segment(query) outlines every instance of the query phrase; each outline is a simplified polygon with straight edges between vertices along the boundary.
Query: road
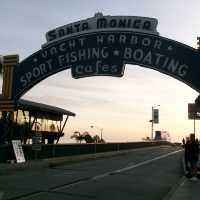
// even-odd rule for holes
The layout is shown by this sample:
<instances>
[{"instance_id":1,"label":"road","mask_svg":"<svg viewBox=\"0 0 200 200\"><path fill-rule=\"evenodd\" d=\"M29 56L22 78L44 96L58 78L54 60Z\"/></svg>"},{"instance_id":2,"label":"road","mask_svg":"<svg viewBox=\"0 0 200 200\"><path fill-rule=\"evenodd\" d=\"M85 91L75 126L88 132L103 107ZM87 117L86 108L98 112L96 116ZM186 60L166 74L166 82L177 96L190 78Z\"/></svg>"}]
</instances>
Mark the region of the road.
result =
<instances>
[{"instance_id":1,"label":"road","mask_svg":"<svg viewBox=\"0 0 200 200\"><path fill-rule=\"evenodd\" d=\"M178 182L182 178L183 172L181 165L182 151L178 147L162 146L160 147L152 147L133 150L120 155L75 163L68 164L51 168L43 168L39 170L31 170L17 171L13 173L0 175L0 199L7 199L12 200L16 199L45 200L65 199L72 200L101 199L100 200L112 199L115 200L119 199L128 200L128 199L141 200L145 199L152 200L163 199Z\"/></svg>"}]
</instances>

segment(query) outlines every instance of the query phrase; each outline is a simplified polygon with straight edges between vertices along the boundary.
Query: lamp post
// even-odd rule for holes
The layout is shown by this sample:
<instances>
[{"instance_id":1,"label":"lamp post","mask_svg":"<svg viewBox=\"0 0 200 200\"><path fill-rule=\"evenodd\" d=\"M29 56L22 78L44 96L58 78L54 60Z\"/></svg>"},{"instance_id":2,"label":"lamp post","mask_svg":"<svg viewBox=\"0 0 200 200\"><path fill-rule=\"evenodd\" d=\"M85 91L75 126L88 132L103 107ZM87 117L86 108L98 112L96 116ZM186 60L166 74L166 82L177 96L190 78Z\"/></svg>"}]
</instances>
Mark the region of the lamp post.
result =
<instances>
[{"instance_id":1,"label":"lamp post","mask_svg":"<svg viewBox=\"0 0 200 200\"><path fill-rule=\"evenodd\" d=\"M100 136L101 140L102 141L103 128L100 128L96 126L91 125L90 127L93 128L97 128L95 129L100 130L101 138Z\"/></svg>"},{"instance_id":2,"label":"lamp post","mask_svg":"<svg viewBox=\"0 0 200 200\"><path fill-rule=\"evenodd\" d=\"M154 126L155 119L154 118L154 109L155 107L159 107L161 105L155 105L157 106L152 106L152 119L148 122L151 122L151 139L153 142L153 138Z\"/></svg>"}]
</instances>

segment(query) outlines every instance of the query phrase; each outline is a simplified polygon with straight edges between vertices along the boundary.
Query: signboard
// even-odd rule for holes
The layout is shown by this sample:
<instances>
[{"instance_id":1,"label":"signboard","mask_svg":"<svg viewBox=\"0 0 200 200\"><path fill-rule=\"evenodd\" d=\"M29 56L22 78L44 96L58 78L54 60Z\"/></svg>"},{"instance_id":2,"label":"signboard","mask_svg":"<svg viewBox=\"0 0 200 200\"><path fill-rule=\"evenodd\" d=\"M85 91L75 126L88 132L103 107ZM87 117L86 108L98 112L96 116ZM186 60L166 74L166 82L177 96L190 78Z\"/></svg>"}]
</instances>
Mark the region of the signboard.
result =
<instances>
[{"instance_id":1,"label":"signboard","mask_svg":"<svg viewBox=\"0 0 200 200\"><path fill-rule=\"evenodd\" d=\"M16 159L17 163L20 163L25 162L25 159L22 147L21 141L19 140L12 140L12 143Z\"/></svg>"},{"instance_id":2,"label":"signboard","mask_svg":"<svg viewBox=\"0 0 200 200\"><path fill-rule=\"evenodd\" d=\"M196 104L190 103L188 105L188 119L191 119L200 120L200 109Z\"/></svg>"},{"instance_id":3,"label":"signboard","mask_svg":"<svg viewBox=\"0 0 200 200\"><path fill-rule=\"evenodd\" d=\"M163 73L171 76L181 81L190 86L194 89L200 92L200 81L199 77L200 71L200 53L196 50L190 47L172 40L155 35L150 34L138 33L130 31L122 31L117 30L113 31L109 31L93 32L72 37L55 42L45 48L43 48L15 66L14 70L13 85L13 98L18 98L39 82L44 79L54 74L63 70L70 69L74 78L78 78L92 76L102 76L102 75L119 77L123 76L125 64L131 64L138 65L156 70Z\"/></svg>"},{"instance_id":4,"label":"signboard","mask_svg":"<svg viewBox=\"0 0 200 200\"><path fill-rule=\"evenodd\" d=\"M157 109L153 109L153 123L157 124L158 122L159 124L159 110Z\"/></svg>"},{"instance_id":5,"label":"signboard","mask_svg":"<svg viewBox=\"0 0 200 200\"><path fill-rule=\"evenodd\" d=\"M37 132L37 134L36 132L32 138L32 150L37 151L41 151L42 149L41 143L42 139L42 137L41 133Z\"/></svg>"},{"instance_id":6,"label":"signboard","mask_svg":"<svg viewBox=\"0 0 200 200\"><path fill-rule=\"evenodd\" d=\"M92 31L99 31L108 29L112 30L117 28L122 30L125 29L137 32L142 32L159 35L156 29L158 23L157 19L153 18L142 17L134 16L105 16L104 17L102 13L96 13L94 17L83 20L65 25L54 29L49 31L46 33L47 45L60 39L71 36L76 34L84 33Z\"/></svg>"}]
</instances>

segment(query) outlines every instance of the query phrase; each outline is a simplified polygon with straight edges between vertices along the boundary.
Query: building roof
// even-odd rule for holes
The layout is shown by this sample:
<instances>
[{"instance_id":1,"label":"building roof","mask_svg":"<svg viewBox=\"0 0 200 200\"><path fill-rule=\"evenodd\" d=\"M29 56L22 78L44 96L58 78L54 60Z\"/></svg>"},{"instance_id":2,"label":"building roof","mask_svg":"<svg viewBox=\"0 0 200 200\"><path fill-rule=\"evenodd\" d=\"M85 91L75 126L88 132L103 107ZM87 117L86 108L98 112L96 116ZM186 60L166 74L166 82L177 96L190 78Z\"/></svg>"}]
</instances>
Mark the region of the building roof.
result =
<instances>
[{"instance_id":1,"label":"building roof","mask_svg":"<svg viewBox=\"0 0 200 200\"><path fill-rule=\"evenodd\" d=\"M51 114L62 115L66 115L75 117L76 115L76 114L67 110L53 106L52 106L45 104L35 102L27 100L21 99L19 99L16 103L16 107L19 109L27 110L30 111L43 112Z\"/></svg>"},{"instance_id":2,"label":"building roof","mask_svg":"<svg viewBox=\"0 0 200 200\"><path fill-rule=\"evenodd\" d=\"M77 115L74 113L69 111L58 107L52 106L46 104L40 103L35 102L23 99L18 99L20 100L16 100L15 103L14 108L15 106L15 110L20 109L32 112L33 113L44 113L52 115L66 115L75 117ZM0 93L0 99L1 101L5 101L8 99L5 99Z\"/></svg>"}]
</instances>

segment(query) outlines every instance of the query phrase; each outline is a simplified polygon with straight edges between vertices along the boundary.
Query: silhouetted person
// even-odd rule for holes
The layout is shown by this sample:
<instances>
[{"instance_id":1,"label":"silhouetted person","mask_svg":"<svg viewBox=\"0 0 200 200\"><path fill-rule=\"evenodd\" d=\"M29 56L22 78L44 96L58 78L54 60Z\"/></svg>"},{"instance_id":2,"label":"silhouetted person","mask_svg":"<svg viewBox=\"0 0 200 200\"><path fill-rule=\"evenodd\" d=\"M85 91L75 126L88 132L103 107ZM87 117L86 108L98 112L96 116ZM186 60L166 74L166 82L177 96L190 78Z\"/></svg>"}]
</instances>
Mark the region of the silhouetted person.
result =
<instances>
[{"instance_id":1,"label":"silhouetted person","mask_svg":"<svg viewBox=\"0 0 200 200\"><path fill-rule=\"evenodd\" d=\"M183 147L184 147L186 143L184 138L182 139Z\"/></svg>"},{"instance_id":2,"label":"silhouetted person","mask_svg":"<svg viewBox=\"0 0 200 200\"><path fill-rule=\"evenodd\" d=\"M0 119L0 144L5 144L6 142L6 132L5 121L6 120Z\"/></svg>"},{"instance_id":3,"label":"silhouetted person","mask_svg":"<svg viewBox=\"0 0 200 200\"><path fill-rule=\"evenodd\" d=\"M195 135L194 134L190 134L190 138L189 141L186 142L185 147L185 156L186 166L191 168L190 169L190 170L192 177L193 180L196 180L197 166L198 156L199 150L198 143L195 139ZM188 165L189 163L189 167Z\"/></svg>"},{"instance_id":4,"label":"silhouetted person","mask_svg":"<svg viewBox=\"0 0 200 200\"><path fill-rule=\"evenodd\" d=\"M188 166L189 162L189 141L190 143L189 137L186 137L186 141L184 146L185 150L184 155L184 159L187 172L188 171L190 171L190 167Z\"/></svg>"}]
</instances>

